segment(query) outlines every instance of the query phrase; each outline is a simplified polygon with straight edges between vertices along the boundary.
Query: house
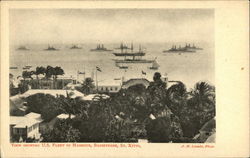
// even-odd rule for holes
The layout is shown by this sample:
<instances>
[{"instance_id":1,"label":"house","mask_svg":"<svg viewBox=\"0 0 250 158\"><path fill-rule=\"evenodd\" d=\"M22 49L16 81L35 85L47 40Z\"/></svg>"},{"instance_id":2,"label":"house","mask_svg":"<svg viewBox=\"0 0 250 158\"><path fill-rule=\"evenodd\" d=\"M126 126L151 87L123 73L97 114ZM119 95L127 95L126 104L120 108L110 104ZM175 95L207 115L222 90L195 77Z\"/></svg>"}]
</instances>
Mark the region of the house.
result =
<instances>
[{"instance_id":1,"label":"house","mask_svg":"<svg viewBox=\"0 0 250 158\"><path fill-rule=\"evenodd\" d=\"M116 80L112 81L104 81L98 82L98 92L103 93L115 93L119 92L119 91L121 88L121 83L119 81L115 81Z\"/></svg>"},{"instance_id":2,"label":"house","mask_svg":"<svg viewBox=\"0 0 250 158\"><path fill-rule=\"evenodd\" d=\"M18 141L16 142L22 141L26 141L28 138L38 140L40 139L39 124L43 121L41 118L41 114L39 114L31 112L24 116L10 116L10 129L11 141Z\"/></svg>"}]
</instances>

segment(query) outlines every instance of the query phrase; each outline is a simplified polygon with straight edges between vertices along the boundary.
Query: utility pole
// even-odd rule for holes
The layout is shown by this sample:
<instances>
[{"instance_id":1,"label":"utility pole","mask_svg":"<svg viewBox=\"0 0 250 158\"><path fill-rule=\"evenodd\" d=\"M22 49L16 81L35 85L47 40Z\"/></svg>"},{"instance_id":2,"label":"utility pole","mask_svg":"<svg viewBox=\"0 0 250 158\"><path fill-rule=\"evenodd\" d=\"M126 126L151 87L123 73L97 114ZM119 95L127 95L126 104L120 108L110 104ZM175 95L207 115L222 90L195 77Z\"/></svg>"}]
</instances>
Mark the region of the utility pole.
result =
<instances>
[{"instance_id":1,"label":"utility pole","mask_svg":"<svg viewBox=\"0 0 250 158\"><path fill-rule=\"evenodd\" d=\"M96 82L97 94L98 92L98 87L97 74L97 68L96 71Z\"/></svg>"}]
</instances>

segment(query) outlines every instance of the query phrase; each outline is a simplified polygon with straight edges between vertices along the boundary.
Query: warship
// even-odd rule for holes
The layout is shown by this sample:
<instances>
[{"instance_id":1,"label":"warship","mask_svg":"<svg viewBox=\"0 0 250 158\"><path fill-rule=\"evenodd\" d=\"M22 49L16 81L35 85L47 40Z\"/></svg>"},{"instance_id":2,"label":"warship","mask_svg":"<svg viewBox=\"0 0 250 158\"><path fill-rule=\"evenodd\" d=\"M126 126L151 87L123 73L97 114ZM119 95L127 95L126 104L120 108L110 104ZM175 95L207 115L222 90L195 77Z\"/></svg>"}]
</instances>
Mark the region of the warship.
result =
<instances>
[{"instance_id":1,"label":"warship","mask_svg":"<svg viewBox=\"0 0 250 158\"><path fill-rule=\"evenodd\" d=\"M57 49L52 46L48 45L48 48L43 50L48 51L56 51L60 49Z\"/></svg>"},{"instance_id":2,"label":"warship","mask_svg":"<svg viewBox=\"0 0 250 158\"><path fill-rule=\"evenodd\" d=\"M81 49L83 48L76 46L78 45L72 45L74 46L70 47L70 49Z\"/></svg>"},{"instance_id":3,"label":"warship","mask_svg":"<svg viewBox=\"0 0 250 158\"><path fill-rule=\"evenodd\" d=\"M191 47L190 44L186 44L185 48L189 49L190 50L204 50L201 48L197 47L193 44Z\"/></svg>"},{"instance_id":4,"label":"warship","mask_svg":"<svg viewBox=\"0 0 250 158\"><path fill-rule=\"evenodd\" d=\"M110 50L106 48L105 48L103 44L98 44L96 48L94 49L89 50L92 51L96 51L100 52L105 51L113 51L111 50Z\"/></svg>"},{"instance_id":5,"label":"warship","mask_svg":"<svg viewBox=\"0 0 250 158\"><path fill-rule=\"evenodd\" d=\"M24 46L19 46L21 47L17 48L17 50L25 51L30 50Z\"/></svg>"},{"instance_id":6,"label":"warship","mask_svg":"<svg viewBox=\"0 0 250 158\"><path fill-rule=\"evenodd\" d=\"M171 48L167 50L163 50L163 53L194 53L197 51L193 50L192 50L186 47L181 47L180 45L178 49L175 44L174 46L173 44L172 48Z\"/></svg>"}]
</instances>

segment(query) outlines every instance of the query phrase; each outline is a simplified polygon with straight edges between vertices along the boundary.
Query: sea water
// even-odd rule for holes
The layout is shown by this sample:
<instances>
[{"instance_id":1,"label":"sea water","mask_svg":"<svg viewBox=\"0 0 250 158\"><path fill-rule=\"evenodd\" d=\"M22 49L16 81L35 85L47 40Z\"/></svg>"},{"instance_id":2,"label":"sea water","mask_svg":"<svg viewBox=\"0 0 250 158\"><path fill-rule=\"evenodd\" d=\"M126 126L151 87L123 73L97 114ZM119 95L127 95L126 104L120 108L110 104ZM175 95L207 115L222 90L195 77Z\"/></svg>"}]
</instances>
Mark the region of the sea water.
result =
<instances>
[{"instance_id":1,"label":"sea water","mask_svg":"<svg viewBox=\"0 0 250 158\"><path fill-rule=\"evenodd\" d=\"M112 51L97 52L89 50L96 48L97 44L76 44L83 49L70 49L71 44L56 44L52 46L60 50L54 51L45 51L48 45L27 45L25 46L31 50L25 51L17 50L18 46L10 46L10 66L18 67L18 69L11 69L10 71L15 77L22 74L23 69L22 68L27 65L33 66L30 70L34 70L38 66L59 66L63 68L66 76L69 77L77 77L77 71L86 72L85 77L91 77L91 74L96 73L96 65L100 68L102 72L98 72L98 82L105 82L111 84L115 78L119 78L124 77L125 79L136 78L146 78L151 81L155 72L159 72L163 75L167 75L168 80L181 81L189 88L193 88L194 84L200 81L206 81L213 85L214 85L214 75L215 71L214 60L214 51L213 44L203 43L197 43L196 46L204 48L201 50L197 50L196 53L163 53L163 51L172 47L173 43L140 43L142 48L147 54L142 58L150 60L156 59L156 60L160 66L158 70L152 70L148 68L153 65L150 63L144 63L122 64L122 66L128 66L128 70L120 69L115 65L115 61L112 59L124 59L124 57L117 57L112 54L114 52L120 52L120 50L114 48L120 47L120 43L108 43L103 45L108 49L114 49ZM134 52L139 51L139 44L134 43ZM185 43L174 43L178 46L180 45L185 46ZM84 75L79 75L79 79L83 80ZM146 76L142 74L142 71L146 72Z\"/></svg>"}]
</instances>

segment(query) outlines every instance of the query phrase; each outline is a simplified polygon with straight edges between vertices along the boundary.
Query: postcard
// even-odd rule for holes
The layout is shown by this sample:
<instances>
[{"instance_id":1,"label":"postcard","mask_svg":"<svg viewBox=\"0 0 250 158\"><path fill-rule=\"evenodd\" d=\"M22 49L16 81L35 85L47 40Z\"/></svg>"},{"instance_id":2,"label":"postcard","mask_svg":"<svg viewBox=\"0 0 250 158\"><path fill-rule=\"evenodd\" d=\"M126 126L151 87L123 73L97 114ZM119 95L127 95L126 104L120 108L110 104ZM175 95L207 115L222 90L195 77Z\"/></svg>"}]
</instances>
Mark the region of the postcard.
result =
<instances>
[{"instance_id":1,"label":"postcard","mask_svg":"<svg viewBox=\"0 0 250 158\"><path fill-rule=\"evenodd\" d=\"M247 1L205 1L69 1L6 1L1 3L1 153L2 157L198 157L203 156L208 157L227 156L234 157L249 156L249 46L249 25L248 21L249 5Z\"/></svg>"}]
</instances>

